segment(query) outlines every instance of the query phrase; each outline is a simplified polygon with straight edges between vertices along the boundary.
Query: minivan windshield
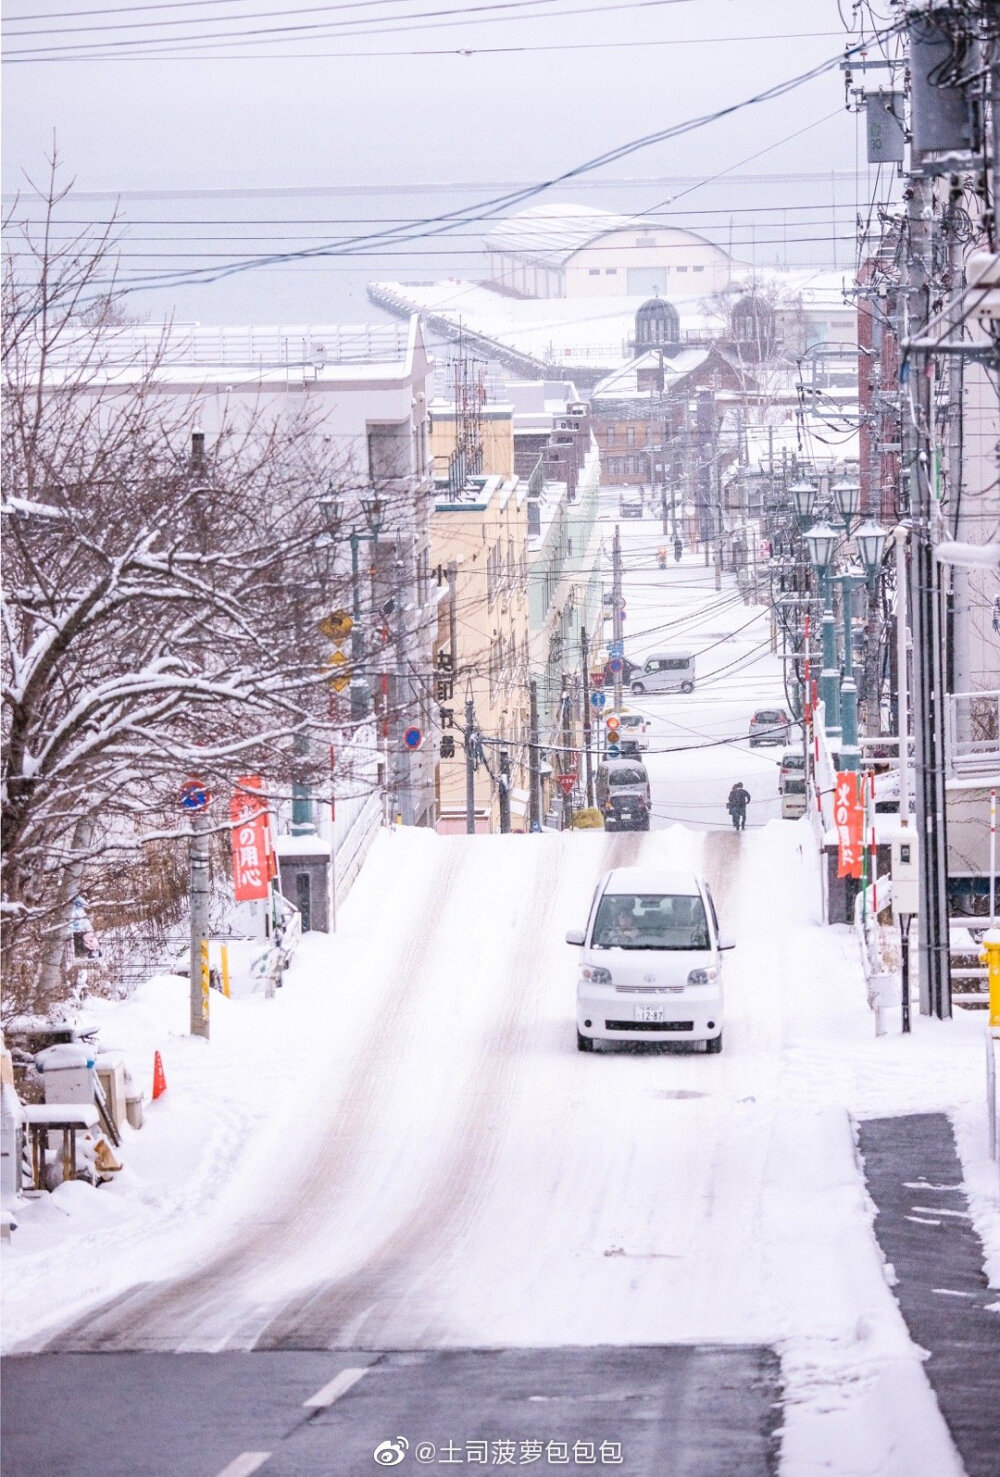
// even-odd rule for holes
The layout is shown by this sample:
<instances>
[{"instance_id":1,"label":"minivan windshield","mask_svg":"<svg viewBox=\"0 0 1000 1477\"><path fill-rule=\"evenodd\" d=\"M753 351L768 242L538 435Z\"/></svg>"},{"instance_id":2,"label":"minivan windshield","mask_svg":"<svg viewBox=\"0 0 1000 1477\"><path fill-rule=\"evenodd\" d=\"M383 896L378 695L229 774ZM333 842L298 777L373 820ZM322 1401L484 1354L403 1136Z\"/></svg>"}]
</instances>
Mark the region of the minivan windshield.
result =
<instances>
[{"instance_id":1,"label":"minivan windshield","mask_svg":"<svg viewBox=\"0 0 1000 1477\"><path fill-rule=\"evenodd\" d=\"M609 770L608 777L609 787L645 785L646 781L646 775L643 769L636 767L632 767L624 769Z\"/></svg>"},{"instance_id":2,"label":"minivan windshield","mask_svg":"<svg viewBox=\"0 0 1000 1477\"><path fill-rule=\"evenodd\" d=\"M709 948L708 926L702 899L697 895L605 894L599 906L592 936L592 947L649 950L705 950Z\"/></svg>"}]
</instances>

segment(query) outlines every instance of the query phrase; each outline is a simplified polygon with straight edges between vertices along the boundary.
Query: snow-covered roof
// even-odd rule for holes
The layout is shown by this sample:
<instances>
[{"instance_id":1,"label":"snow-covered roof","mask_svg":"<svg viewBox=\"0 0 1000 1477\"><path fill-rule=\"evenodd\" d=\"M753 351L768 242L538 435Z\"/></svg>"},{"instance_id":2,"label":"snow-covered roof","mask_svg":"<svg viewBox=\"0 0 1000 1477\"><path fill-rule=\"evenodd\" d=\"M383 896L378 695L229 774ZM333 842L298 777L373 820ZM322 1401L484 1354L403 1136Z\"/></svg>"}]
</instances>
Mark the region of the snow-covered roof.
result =
<instances>
[{"instance_id":1,"label":"snow-covered roof","mask_svg":"<svg viewBox=\"0 0 1000 1477\"><path fill-rule=\"evenodd\" d=\"M497 224L486 239L486 250L515 253L554 266L561 266L576 252L598 237L629 225L629 218L596 207L574 204L546 203L534 206Z\"/></svg>"},{"instance_id":2,"label":"snow-covered roof","mask_svg":"<svg viewBox=\"0 0 1000 1477\"><path fill-rule=\"evenodd\" d=\"M648 393L648 389L640 389L638 378L641 371L649 369L660 370L660 353L656 350L650 350L640 355L602 379L595 387L592 393L592 400L598 400L603 397L618 398ZM710 349L691 347L682 349L668 358L663 358L664 393L669 395L672 386L704 365L710 354Z\"/></svg>"},{"instance_id":3,"label":"snow-covered roof","mask_svg":"<svg viewBox=\"0 0 1000 1477\"><path fill-rule=\"evenodd\" d=\"M694 895L698 890L697 876L692 872L672 871L641 867L628 867L612 870L605 891L613 895L638 893Z\"/></svg>"}]
</instances>

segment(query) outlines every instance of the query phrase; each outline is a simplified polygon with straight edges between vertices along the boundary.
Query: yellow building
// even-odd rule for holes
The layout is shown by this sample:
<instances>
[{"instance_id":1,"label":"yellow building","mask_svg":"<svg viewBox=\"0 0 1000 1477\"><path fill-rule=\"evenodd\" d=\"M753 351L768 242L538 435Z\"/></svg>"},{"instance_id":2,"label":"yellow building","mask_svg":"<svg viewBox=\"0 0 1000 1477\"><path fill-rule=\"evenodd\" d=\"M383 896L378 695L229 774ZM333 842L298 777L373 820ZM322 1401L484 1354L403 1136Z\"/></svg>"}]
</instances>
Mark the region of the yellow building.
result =
<instances>
[{"instance_id":1,"label":"yellow building","mask_svg":"<svg viewBox=\"0 0 1000 1477\"><path fill-rule=\"evenodd\" d=\"M492 404L479 406L476 411L476 438L482 446L482 461L477 470L479 474L512 477L514 473L514 411L512 405ZM444 478L448 477L449 465L456 448L458 419L453 401L435 400L429 405L430 433L430 447L435 476Z\"/></svg>"},{"instance_id":2,"label":"yellow building","mask_svg":"<svg viewBox=\"0 0 1000 1477\"><path fill-rule=\"evenodd\" d=\"M469 478L457 495L440 483L431 519L431 563L439 579L438 627L435 648L435 695L442 736L436 771L438 831L463 833L467 828L466 703L472 700L475 830L484 832L504 830L507 819L501 797L501 774L508 773L509 830L527 830L528 770L529 615L527 553L527 485L510 476L490 475Z\"/></svg>"}]
</instances>

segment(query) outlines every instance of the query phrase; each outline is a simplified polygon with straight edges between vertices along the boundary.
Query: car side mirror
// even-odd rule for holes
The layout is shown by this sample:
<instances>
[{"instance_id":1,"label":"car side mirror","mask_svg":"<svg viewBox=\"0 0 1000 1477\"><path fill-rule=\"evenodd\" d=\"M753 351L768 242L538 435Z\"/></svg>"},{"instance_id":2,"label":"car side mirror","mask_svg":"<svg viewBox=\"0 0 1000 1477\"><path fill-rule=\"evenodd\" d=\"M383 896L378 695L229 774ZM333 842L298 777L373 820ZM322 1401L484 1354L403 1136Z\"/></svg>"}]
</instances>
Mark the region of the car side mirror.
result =
<instances>
[{"instance_id":1,"label":"car side mirror","mask_svg":"<svg viewBox=\"0 0 1000 1477\"><path fill-rule=\"evenodd\" d=\"M566 943L575 946L583 946L585 941L585 931L577 929L571 929L566 933L565 938Z\"/></svg>"},{"instance_id":2,"label":"car side mirror","mask_svg":"<svg viewBox=\"0 0 1000 1477\"><path fill-rule=\"evenodd\" d=\"M720 935L718 943L718 947L720 951L728 951L736 948L736 941L731 936L725 935Z\"/></svg>"}]
</instances>

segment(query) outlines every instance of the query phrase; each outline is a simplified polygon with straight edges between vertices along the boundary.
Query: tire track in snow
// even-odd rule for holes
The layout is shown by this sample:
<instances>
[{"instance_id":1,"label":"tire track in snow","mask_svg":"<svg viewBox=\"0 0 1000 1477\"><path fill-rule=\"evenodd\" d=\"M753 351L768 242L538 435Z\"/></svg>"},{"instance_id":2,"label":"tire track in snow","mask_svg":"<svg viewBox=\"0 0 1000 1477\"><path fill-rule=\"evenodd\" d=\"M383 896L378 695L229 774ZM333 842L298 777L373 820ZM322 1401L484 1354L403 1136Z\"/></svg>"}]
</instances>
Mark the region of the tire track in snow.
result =
<instances>
[{"instance_id":1,"label":"tire track in snow","mask_svg":"<svg viewBox=\"0 0 1000 1477\"><path fill-rule=\"evenodd\" d=\"M293 1199L264 1221L242 1223L222 1249L210 1260L166 1284L145 1284L80 1318L42 1345L45 1352L88 1352L139 1349L174 1349L195 1339L216 1345L233 1323L233 1309L240 1304L239 1283L253 1276L269 1260L283 1259L290 1238L307 1233L316 1217L317 1185L336 1186L350 1180L350 1171L365 1163L375 1137L379 1102L392 1089L395 1063L412 1028L421 993L422 967L433 940L429 933L412 929L395 975L401 984L390 1020L375 1014L343 1095L330 1104L331 1127L344 1126L348 1130L323 1143L303 1167ZM426 875L422 890L424 917L443 912L459 878L461 856L458 848L446 848L442 867Z\"/></svg>"},{"instance_id":2,"label":"tire track in snow","mask_svg":"<svg viewBox=\"0 0 1000 1477\"><path fill-rule=\"evenodd\" d=\"M428 1331L427 1322L434 1317L433 1296L438 1281L430 1274L480 1210L494 1175L528 1029L532 1003L538 996L536 984L540 939L549 930L565 842L545 846L537 872L530 878L531 899L527 914L518 921L518 933L503 974L511 982L497 1027L483 1042L481 1056L464 1095L456 1107L454 1131L437 1158L437 1166L428 1176L424 1195L412 1215L374 1250L364 1265L345 1278L319 1286L286 1306L264 1331L254 1347L265 1349L373 1348L426 1346L444 1341L443 1330ZM430 1280L430 1299L425 1314L414 1317L414 1308L420 1304L419 1282ZM412 1328L423 1321L418 1334L400 1327L400 1318Z\"/></svg>"}]
</instances>

